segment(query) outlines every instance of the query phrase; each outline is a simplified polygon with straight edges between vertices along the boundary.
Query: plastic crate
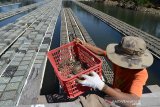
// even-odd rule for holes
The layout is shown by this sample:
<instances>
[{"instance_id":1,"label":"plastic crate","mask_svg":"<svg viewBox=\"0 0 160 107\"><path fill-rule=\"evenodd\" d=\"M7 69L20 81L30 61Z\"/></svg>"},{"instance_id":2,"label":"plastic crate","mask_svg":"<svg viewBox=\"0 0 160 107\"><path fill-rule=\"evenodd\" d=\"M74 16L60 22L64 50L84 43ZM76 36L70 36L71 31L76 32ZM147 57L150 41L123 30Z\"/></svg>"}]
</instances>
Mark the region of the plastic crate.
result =
<instances>
[{"instance_id":1,"label":"plastic crate","mask_svg":"<svg viewBox=\"0 0 160 107\"><path fill-rule=\"evenodd\" d=\"M74 98L78 96L86 91L91 89L91 88L83 86L77 83L75 80L83 74L88 74L93 71L97 72L100 77L102 77L102 61L90 51L80 44L79 43L71 42L69 43L64 45L48 52L48 58L52 65L54 69L54 71L59 80L60 83L64 90L67 94L69 98ZM72 70L72 69L74 65L69 63L75 62L78 61L84 66L86 66L86 68L85 69L81 69L81 72L78 73L73 75Z\"/></svg>"}]
</instances>

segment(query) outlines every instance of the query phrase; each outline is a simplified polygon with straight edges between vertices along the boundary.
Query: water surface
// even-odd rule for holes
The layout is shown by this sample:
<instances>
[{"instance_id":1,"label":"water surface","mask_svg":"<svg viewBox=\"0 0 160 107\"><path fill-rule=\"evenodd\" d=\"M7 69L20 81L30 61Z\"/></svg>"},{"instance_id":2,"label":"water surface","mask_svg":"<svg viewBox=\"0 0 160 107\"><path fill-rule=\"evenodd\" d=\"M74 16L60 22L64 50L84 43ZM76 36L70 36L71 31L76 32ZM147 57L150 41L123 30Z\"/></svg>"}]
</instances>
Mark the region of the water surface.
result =
<instances>
[{"instance_id":1,"label":"water surface","mask_svg":"<svg viewBox=\"0 0 160 107\"><path fill-rule=\"evenodd\" d=\"M114 6L109 6L106 4L102 3L86 2L82 2L84 3L99 10L112 16L129 24L146 32L150 34L159 38L160 38L160 16L155 15L151 14L148 14L143 12L135 11Z\"/></svg>"}]
</instances>

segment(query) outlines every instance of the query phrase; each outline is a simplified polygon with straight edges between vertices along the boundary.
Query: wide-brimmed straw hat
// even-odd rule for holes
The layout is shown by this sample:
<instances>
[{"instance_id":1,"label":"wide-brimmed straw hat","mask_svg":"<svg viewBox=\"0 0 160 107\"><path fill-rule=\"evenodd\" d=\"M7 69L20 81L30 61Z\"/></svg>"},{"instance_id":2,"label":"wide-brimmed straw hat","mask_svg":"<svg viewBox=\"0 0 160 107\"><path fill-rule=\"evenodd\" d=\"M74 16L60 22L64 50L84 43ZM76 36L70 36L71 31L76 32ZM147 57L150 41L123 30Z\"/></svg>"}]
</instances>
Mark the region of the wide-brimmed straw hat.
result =
<instances>
[{"instance_id":1,"label":"wide-brimmed straw hat","mask_svg":"<svg viewBox=\"0 0 160 107\"><path fill-rule=\"evenodd\" d=\"M106 49L108 58L115 64L122 67L132 69L143 69L148 67L152 65L153 61L153 57L151 53L146 48L146 44L144 40L140 38L132 36L126 36L125 38L124 36L119 44L109 44Z\"/></svg>"}]
</instances>

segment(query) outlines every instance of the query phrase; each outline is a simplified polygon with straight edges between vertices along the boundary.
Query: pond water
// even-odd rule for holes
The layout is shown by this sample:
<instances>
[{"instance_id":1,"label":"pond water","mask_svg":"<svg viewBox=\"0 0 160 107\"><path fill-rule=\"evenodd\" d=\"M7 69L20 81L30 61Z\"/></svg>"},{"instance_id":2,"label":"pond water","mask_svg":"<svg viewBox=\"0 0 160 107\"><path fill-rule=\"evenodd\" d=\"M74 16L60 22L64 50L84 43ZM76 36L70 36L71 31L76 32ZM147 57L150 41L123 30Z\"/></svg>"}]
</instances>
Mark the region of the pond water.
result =
<instances>
[{"instance_id":1,"label":"pond water","mask_svg":"<svg viewBox=\"0 0 160 107\"><path fill-rule=\"evenodd\" d=\"M150 34L159 38L160 38L160 16L155 15L151 14L148 14L143 12L135 11L114 6L109 6L106 4L102 3L86 2L82 2L101 11L108 14L129 24L146 32Z\"/></svg>"}]
</instances>

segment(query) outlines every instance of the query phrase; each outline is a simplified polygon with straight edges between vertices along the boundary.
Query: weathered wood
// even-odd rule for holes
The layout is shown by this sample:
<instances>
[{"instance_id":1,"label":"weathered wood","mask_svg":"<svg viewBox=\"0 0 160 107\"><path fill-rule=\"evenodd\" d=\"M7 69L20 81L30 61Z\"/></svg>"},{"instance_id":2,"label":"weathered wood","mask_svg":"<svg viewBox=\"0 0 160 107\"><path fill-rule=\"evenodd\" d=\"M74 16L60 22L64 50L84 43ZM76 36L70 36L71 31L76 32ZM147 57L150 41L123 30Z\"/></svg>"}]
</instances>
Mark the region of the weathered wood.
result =
<instances>
[{"instance_id":1,"label":"weathered wood","mask_svg":"<svg viewBox=\"0 0 160 107\"><path fill-rule=\"evenodd\" d=\"M52 42L48 42L49 39L52 40L52 38L54 31L55 25L59 15L62 1L49 1L49 2L41 7L38 8L34 11L27 15L22 18L18 19L19 21L16 22L0 29L0 32L4 30L6 31L11 30L11 32L7 33L6 37L8 38L13 37L12 32L14 32L14 37L17 37L17 41L10 47L10 49L5 52L6 53L2 55L3 61L1 58L0 64L2 68L1 78L0 79L0 87L1 91L0 96L0 106L18 105L19 103L24 105L37 104L37 98L40 94L40 89L42 84L43 76L45 70L44 69L46 65L47 58L46 53L49 49ZM18 38L16 34L21 33L22 29L25 29L24 26L27 28L23 34L19 37ZM10 59L9 64L8 62L8 58ZM8 40L14 40L14 38L10 39ZM0 39L4 39L5 38L0 38ZM21 26L22 28L21 30L20 28ZM47 40L48 44L46 41Z\"/></svg>"},{"instance_id":2,"label":"weathered wood","mask_svg":"<svg viewBox=\"0 0 160 107\"><path fill-rule=\"evenodd\" d=\"M58 103L46 104L42 104L28 105L20 105L16 107L82 107L80 103L70 102L66 102L64 103ZM13 106L12 105L12 107L13 107Z\"/></svg>"},{"instance_id":3,"label":"weathered wood","mask_svg":"<svg viewBox=\"0 0 160 107\"><path fill-rule=\"evenodd\" d=\"M40 86L39 82L40 83L42 79L41 76L42 78L42 68L41 70L39 69L34 68L36 69L32 69L31 74L28 79L27 85L25 85L25 89L24 89L22 94L21 96L20 103L18 104L22 105L33 104L37 104L38 97L40 92Z\"/></svg>"},{"instance_id":4,"label":"weathered wood","mask_svg":"<svg viewBox=\"0 0 160 107\"><path fill-rule=\"evenodd\" d=\"M37 57L36 57L32 68L28 78L27 81L27 83L22 91L22 95L20 96L20 100L19 104L22 105L37 104L39 100L38 99L40 95L40 92L43 79L44 74L47 61L47 57L46 52L49 51L51 45L51 41L49 44L44 43L45 38L50 38L48 39L52 40L53 32L54 34L55 22L57 21L58 17L61 7L61 1L57 1L59 2L53 2L50 4L54 5L53 9L53 6L50 6L50 12L49 12L47 17L52 17L48 19L50 20L49 26L46 31L40 46L38 49ZM39 51L43 49L45 49L45 51L43 52ZM54 9L55 8L57 9L57 11L54 11ZM56 7L55 7L54 3L55 4L57 4ZM40 53L44 53L43 55ZM49 35L50 33L50 37Z\"/></svg>"}]
</instances>

